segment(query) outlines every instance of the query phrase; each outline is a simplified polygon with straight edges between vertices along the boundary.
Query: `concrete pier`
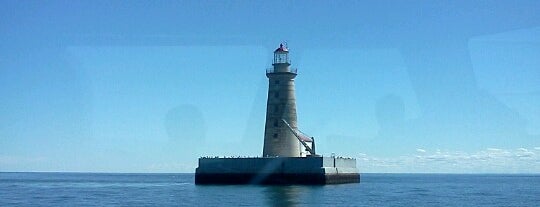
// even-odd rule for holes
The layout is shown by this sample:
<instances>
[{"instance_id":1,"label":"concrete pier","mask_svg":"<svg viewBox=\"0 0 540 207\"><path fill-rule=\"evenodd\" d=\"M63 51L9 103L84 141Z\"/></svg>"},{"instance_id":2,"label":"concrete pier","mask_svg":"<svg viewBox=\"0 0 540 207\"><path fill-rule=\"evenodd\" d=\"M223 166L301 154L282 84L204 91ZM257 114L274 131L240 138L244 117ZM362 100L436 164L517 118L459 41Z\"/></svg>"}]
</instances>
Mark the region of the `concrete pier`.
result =
<instances>
[{"instance_id":1,"label":"concrete pier","mask_svg":"<svg viewBox=\"0 0 540 207\"><path fill-rule=\"evenodd\" d=\"M327 184L350 183L356 183L360 182L360 176L356 167L356 160L351 158L323 157L264 157L260 158L199 158L199 166L196 170L195 179L196 184L287 184L322 185Z\"/></svg>"}]
</instances>

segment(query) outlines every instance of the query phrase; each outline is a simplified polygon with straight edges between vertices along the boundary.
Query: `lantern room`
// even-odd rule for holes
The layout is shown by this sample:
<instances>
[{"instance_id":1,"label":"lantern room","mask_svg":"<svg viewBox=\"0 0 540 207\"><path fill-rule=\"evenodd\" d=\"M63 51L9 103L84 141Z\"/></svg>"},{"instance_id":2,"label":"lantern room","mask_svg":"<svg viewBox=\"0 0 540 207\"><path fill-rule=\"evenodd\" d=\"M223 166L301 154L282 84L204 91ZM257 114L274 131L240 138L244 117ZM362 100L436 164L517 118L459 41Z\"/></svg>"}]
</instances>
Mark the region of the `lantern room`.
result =
<instances>
[{"instance_id":1,"label":"lantern room","mask_svg":"<svg viewBox=\"0 0 540 207\"><path fill-rule=\"evenodd\" d=\"M288 57L289 53L288 48L282 44L280 44L279 48L277 48L274 52L274 57L273 64L290 64L289 55Z\"/></svg>"}]
</instances>

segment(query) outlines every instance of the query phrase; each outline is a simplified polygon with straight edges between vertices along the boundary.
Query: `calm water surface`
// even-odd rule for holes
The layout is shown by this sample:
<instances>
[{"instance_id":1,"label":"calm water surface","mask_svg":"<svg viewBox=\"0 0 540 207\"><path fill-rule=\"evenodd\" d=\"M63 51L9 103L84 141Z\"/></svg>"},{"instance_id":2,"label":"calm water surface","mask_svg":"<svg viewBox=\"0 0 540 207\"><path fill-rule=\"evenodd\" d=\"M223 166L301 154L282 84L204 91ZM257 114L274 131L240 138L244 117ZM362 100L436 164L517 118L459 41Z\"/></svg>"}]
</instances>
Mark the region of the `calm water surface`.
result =
<instances>
[{"instance_id":1,"label":"calm water surface","mask_svg":"<svg viewBox=\"0 0 540 207\"><path fill-rule=\"evenodd\" d=\"M250 185L228 186L195 186L193 174L113 174L79 173L0 173L0 206L197 206L540 206L540 175L487 175L423 174L362 174L361 183L355 184L316 186L254 186Z\"/></svg>"}]
</instances>

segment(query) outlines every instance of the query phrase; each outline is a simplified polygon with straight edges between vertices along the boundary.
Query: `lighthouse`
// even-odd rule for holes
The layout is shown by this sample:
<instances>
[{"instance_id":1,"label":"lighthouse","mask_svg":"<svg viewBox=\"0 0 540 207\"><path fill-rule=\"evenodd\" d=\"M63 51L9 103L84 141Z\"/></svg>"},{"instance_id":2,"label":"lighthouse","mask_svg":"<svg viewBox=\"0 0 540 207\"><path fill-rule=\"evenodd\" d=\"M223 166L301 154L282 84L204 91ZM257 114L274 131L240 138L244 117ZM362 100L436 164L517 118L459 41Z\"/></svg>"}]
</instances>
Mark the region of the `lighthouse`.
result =
<instances>
[{"instance_id":1,"label":"lighthouse","mask_svg":"<svg viewBox=\"0 0 540 207\"><path fill-rule=\"evenodd\" d=\"M264 135L263 157L301 157L300 143L296 137L286 124L287 122L293 130L297 130L297 123L296 104L294 80L297 75L297 70L291 67L289 54L289 50L285 45L281 44L274 52L274 56L272 64L273 67L266 70L266 75L269 81L266 116L266 121Z\"/></svg>"},{"instance_id":2,"label":"lighthouse","mask_svg":"<svg viewBox=\"0 0 540 207\"><path fill-rule=\"evenodd\" d=\"M356 159L332 156L325 157L315 152L315 139L298 130L294 80L297 75L297 70L291 67L289 51L286 45L281 44L273 53L272 68L266 69L266 76L269 81L264 138L263 157L228 157L210 156L199 158L197 167L195 171L195 184L302 184L311 185L345 183L360 183L360 175L356 166Z\"/></svg>"}]
</instances>

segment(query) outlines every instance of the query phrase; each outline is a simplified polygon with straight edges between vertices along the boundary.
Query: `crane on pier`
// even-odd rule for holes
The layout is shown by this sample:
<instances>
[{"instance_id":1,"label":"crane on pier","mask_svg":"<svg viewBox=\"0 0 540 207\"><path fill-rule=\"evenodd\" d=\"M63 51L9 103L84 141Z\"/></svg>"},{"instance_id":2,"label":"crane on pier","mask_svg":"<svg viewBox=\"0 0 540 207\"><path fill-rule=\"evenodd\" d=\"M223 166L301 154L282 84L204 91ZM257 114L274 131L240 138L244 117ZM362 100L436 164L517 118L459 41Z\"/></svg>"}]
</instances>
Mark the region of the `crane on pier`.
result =
<instances>
[{"instance_id":1,"label":"crane on pier","mask_svg":"<svg viewBox=\"0 0 540 207\"><path fill-rule=\"evenodd\" d=\"M310 154L307 156L320 156L315 153L315 142L313 137L310 137L298 130L293 129L288 122L284 119L282 119L282 120L288 128L294 135L298 140L305 148ZM311 147L307 144L307 143L311 143Z\"/></svg>"}]
</instances>

